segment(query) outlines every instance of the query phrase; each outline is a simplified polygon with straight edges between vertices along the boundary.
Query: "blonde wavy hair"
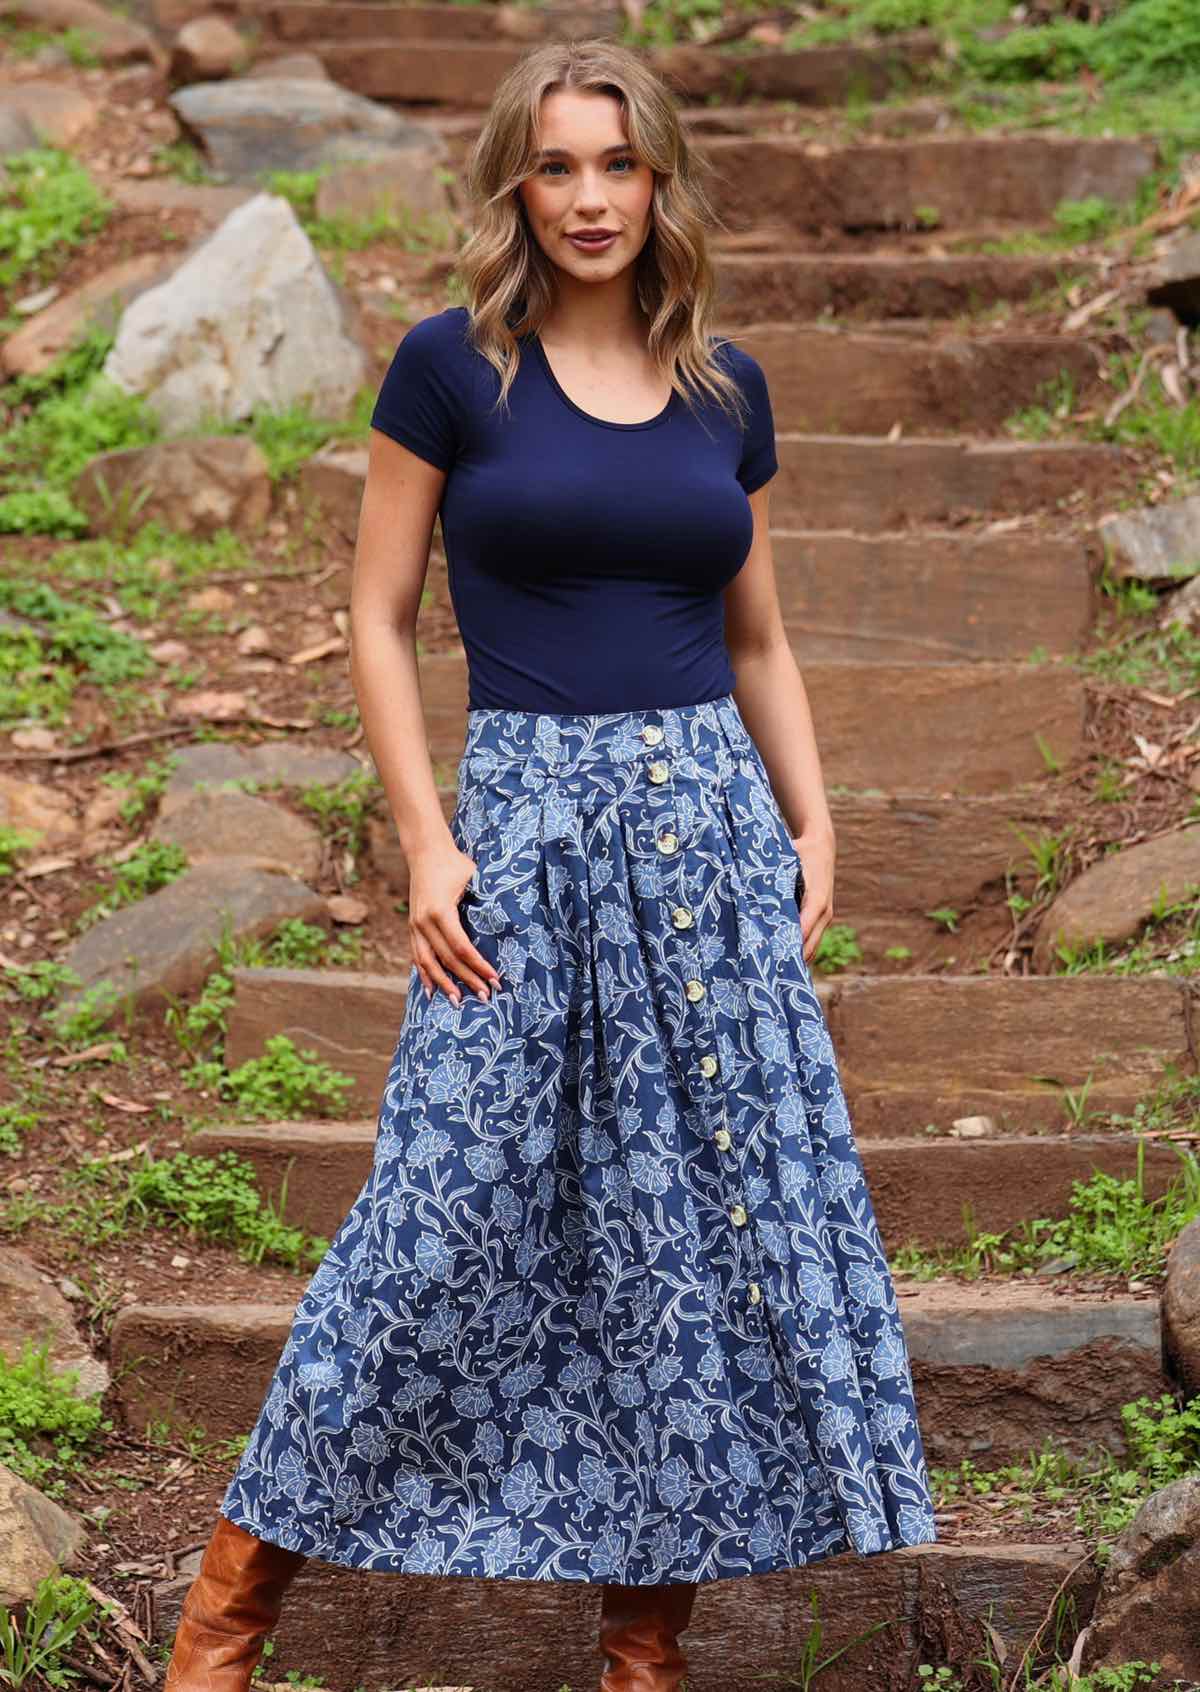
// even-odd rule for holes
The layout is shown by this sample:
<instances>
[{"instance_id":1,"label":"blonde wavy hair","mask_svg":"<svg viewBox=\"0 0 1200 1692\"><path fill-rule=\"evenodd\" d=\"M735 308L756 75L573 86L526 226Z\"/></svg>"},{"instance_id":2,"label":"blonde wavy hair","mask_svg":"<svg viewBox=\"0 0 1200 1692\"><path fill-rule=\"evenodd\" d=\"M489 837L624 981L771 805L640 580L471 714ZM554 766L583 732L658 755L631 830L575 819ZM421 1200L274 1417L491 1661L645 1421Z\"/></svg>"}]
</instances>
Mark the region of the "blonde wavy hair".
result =
<instances>
[{"instance_id":1,"label":"blonde wavy hair","mask_svg":"<svg viewBox=\"0 0 1200 1692\"><path fill-rule=\"evenodd\" d=\"M455 268L464 288L473 344L501 375L498 405L503 405L519 365L518 337L539 330L555 294L554 266L532 233L517 188L535 169L540 140L540 105L546 94L566 88L608 93L620 102L631 150L654 170L650 231L635 262L637 299L649 319L648 346L657 367L684 399L708 395L744 421L745 399L736 380L716 359L721 340L709 331L716 282L707 246L707 230L720 222L703 187L670 90L633 50L611 41L595 39L538 45L525 54L500 82L467 163L466 186L474 213L472 230L459 253Z\"/></svg>"}]
</instances>

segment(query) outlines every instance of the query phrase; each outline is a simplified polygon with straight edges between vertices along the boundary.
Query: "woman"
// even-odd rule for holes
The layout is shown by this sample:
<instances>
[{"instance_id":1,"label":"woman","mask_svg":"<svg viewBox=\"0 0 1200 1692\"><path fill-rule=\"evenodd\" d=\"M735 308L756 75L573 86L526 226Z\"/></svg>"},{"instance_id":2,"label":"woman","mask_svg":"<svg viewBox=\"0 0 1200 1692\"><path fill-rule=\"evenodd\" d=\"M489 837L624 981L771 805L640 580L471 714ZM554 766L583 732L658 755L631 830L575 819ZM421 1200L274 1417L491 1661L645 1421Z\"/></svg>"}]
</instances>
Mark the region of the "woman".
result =
<instances>
[{"instance_id":1,"label":"woman","mask_svg":"<svg viewBox=\"0 0 1200 1692\"><path fill-rule=\"evenodd\" d=\"M604 1692L674 1692L685 1666L679 1643L700 1582L933 1541L935 1528L901 1322L808 962L832 914L834 839L805 690L780 621L768 528L768 481L777 468L769 393L756 360L711 336L710 212L668 92L632 52L601 40L531 50L501 84L470 162L477 223L458 265L471 303L423 318L402 339L377 400L352 591L353 674L369 743L410 865L411 988L381 1107L373 1172L309 1287L181 1618L168 1692L244 1692L289 1580L306 1556L372 1570L600 1582ZM427 749L413 629L439 509L469 676L468 725L454 816L445 823Z\"/></svg>"}]
</instances>

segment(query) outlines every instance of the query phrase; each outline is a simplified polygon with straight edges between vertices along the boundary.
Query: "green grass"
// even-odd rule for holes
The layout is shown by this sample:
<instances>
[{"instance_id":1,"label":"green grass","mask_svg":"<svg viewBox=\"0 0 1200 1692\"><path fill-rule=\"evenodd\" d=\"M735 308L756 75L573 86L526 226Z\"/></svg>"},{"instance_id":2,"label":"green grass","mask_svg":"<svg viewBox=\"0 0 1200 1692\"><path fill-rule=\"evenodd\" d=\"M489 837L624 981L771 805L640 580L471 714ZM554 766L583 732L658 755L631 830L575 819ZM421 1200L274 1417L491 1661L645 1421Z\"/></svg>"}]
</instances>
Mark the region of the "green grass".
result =
<instances>
[{"instance_id":1,"label":"green grass","mask_svg":"<svg viewBox=\"0 0 1200 1692\"><path fill-rule=\"evenodd\" d=\"M187 855L182 847L172 842L150 840L143 843L128 857L115 866L112 882L102 890L100 895L80 916L77 922L77 931L82 932L119 909L137 902L160 890L185 873L188 867Z\"/></svg>"},{"instance_id":2,"label":"green grass","mask_svg":"<svg viewBox=\"0 0 1200 1692\"><path fill-rule=\"evenodd\" d=\"M112 208L99 187L69 152L51 147L38 147L6 157L4 181L0 189L0 290L47 282L56 274L74 249L105 226Z\"/></svg>"},{"instance_id":3,"label":"green grass","mask_svg":"<svg viewBox=\"0 0 1200 1692\"><path fill-rule=\"evenodd\" d=\"M91 1629L108 1611L108 1606L100 1603L84 1581L59 1573L42 1579L23 1614L0 1604L0 1683L15 1692L27 1687L33 1692L49 1686L57 1692L80 1681L80 1673L76 1665L80 1639L93 1643Z\"/></svg>"},{"instance_id":4,"label":"green grass","mask_svg":"<svg viewBox=\"0 0 1200 1692\"><path fill-rule=\"evenodd\" d=\"M1122 1180L1096 1168L1088 1181L1073 1180L1066 1217L1025 1219L1016 1227L996 1234L975 1229L969 1206L964 1206L965 1243L935 1247L905 1246L896 1250L894 1267L923 1281L947 1273L973 1278L983 1274L1033 1274L1055 1261L1075 1273L1112 1273L1138 1279L1163 1275L1167 1251L1182 1229L1200 1214L1200 1162L1191 1150L1174 1145L1182 1167L1158 1198L1148 1197L1144 1174L1145 1138L1138 1140L1135 1174Z\"/></svg>"},{"instance_id":5,"label":"green grass","mask_svg":"<svg viewBox=\"0 0 1200 1692\"><path fill-rule=\"evenodd\" d=\"M143 680L157 669L146 644L135 636L111 627L96 610L61 595L44 583L11 577L0 581L0 607L30 621L29 627L0 627L0 727L30 719L54 725L66 722L76 689L88 682L111 697L127 684Z\"/></svg>"},{"instance_id":6,"label":"green grass","mask_svg":"<svg viewBox=\"0 0 1200 1692\"><path fill-rule=\"evenodd\" d=\"M51 1369L47 1345L26 1342L19 1358L0 1350L0 1463L49 1496L60 1497L65 1490L65 1479L83 1466L98 1434L111 1426L103 1420L98 1398L79 1398L72 1390L78 1379L76 1372L58 1373Z\"/></svg>"},{"instance_id":7,"label":"green grass","mask_svg":"<svg viewBox=\"0 0 1200 1692\"><path fill-rule=\"evenodd\" d=\"M273 171L264 173L263 184L267 191L287 198L313 245L330 252L363 250L379 239L398 240L411 252L443 251L454 246L453 223L444 215L415 213L402 208L399 212L383 207L364 219L346 215L320 216L315 209L320 182L336 167L329 165L311 171Z\"/></svg>"}]
</instances>

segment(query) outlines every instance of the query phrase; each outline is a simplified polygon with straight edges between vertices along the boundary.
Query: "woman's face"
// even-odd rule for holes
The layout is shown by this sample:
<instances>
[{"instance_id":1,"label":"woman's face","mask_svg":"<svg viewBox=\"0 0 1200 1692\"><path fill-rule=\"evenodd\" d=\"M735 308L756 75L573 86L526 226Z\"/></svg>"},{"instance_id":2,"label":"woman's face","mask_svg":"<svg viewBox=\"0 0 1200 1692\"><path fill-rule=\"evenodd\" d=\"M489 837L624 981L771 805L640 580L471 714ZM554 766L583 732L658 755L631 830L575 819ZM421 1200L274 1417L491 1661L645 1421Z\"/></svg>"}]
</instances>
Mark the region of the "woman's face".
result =
<instances>
[{"instance_id":1,"label":"woman's face","mask_svg":"<svg viewBox=\"0 0 1200 1692\"><path fill-rule=\"evenodd\" d=\"M620 103L613 95L565 88L544 96L541 109L541 150L533 173L518 188L532 233L549 258L564 271L583 282L608 282L634 261L650 233L654 172L629 149ZM588 242L573 236L603 229L608 236Z\"/></svg>"}]
</instances>

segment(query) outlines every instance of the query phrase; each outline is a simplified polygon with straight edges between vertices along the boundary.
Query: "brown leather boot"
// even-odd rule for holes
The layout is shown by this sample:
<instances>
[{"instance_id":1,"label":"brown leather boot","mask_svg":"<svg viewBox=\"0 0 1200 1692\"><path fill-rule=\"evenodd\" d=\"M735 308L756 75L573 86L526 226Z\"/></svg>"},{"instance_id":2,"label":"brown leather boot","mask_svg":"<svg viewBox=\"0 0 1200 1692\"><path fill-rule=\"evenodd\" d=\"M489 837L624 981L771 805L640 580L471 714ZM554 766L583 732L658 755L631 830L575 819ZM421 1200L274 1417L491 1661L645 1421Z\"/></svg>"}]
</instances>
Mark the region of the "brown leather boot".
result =
<instances>
[{"instance_id":1,"label":"brown leather boot","mask_svg":"<svg viewBox=\"0 0 1200 1692\"><path fill-rule=\"evenodd\" d=\"M599 1644L607 1659L599 1692L678 1692L687 1665L677 1637L690 1623L698 1583L685 1582L644 1585L604 1584L602 1595Z\"/></svg>"},{"instance_id":2,"label":"brown leather boot","mask_svg":"<svg viewBox=\"0 0 1200 1692\"><path fill-rule=\"evenodd\" d=\"M196 1578L185 1598L163 1692L247 1692L267 1636L278 1621L285 1590L306 1559L300 1554L276 1547L219 1516Z\"/></svg>"}]
</instances>

